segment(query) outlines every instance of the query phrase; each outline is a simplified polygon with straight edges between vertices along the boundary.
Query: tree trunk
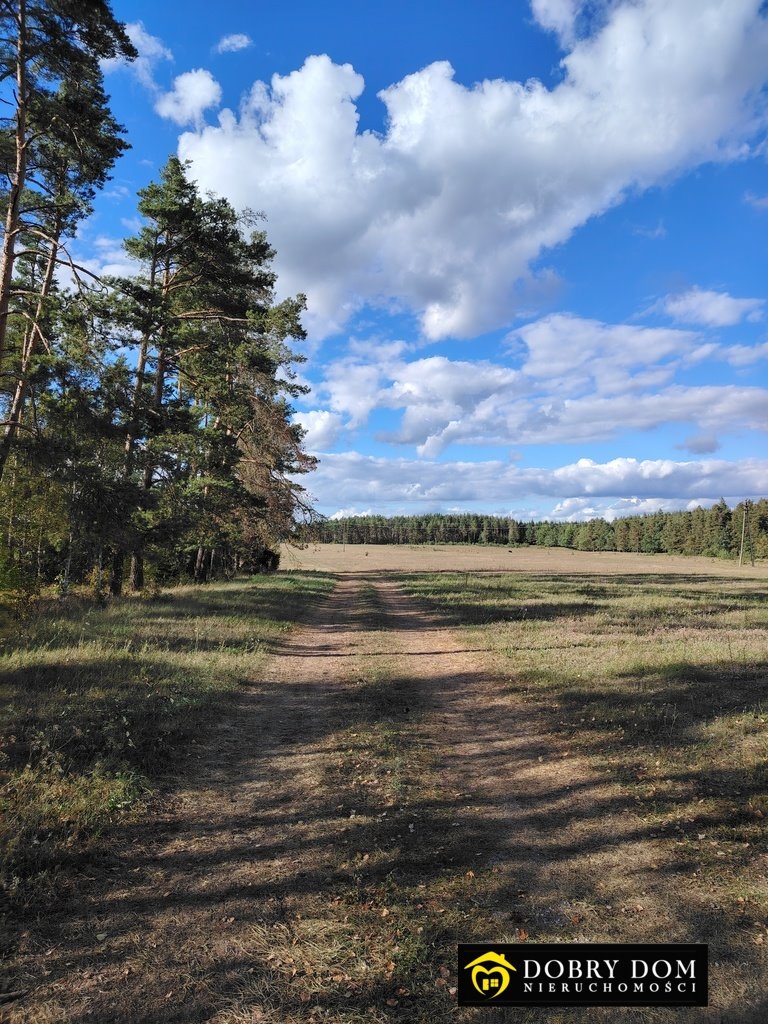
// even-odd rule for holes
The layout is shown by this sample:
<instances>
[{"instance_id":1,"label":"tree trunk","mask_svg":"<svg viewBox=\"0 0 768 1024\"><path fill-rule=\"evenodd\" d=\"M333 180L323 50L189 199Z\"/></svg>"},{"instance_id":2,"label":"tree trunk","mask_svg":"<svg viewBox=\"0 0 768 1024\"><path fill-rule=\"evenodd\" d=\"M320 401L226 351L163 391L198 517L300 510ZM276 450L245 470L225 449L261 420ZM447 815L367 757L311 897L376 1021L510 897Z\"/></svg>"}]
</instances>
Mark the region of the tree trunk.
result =
<instances>
[{"instance_id":1,"label":"tree trunk","mask_svg":"<svg viewBox=\"0 0 768 1024\"><path fill-rule=\"evenodd\" d=\"M27 156L26 117L27 100L26 49L26 0L18 0L18 33L17 40L15 98L16 105L15 158L14 172L8 196L8 204L0 265L0 369L2 369L6 348L7 326L10 304L10 296L15 258L15 250L20 221L20 200L25 185Z\"/></svg>"},{"instance_id":2,"label":"tree trunk","mask_svg":"<svg viewBox=\"0 0 768 1024\"><path fill-rule=\"evenodd\" d=\"M198 548L195 566L194 577L196 583L200 583L205 582L205 549L201 544Z\"/></svg>"},{"instance_id":3,"label":"tree trunk","mask_svg":"<svg viewBox=\"0 0 768 1024\"><path fill-rule=\"evenodd\" d=\"M19 427L22 422L28 386L28 373L41 336L39 324L43 316L45 301L51 291L58 252L58 241L61 229L58 222L55 227L54 242L50 251L33 321L27 328L23 344L22 359L6 424L0 443L0 482L2 480L6 464Z\"/></svg>"},{"instance_id":4,"label":"tree trunk","mask_svg":"<svg viewBox=\"0 0 768 1024\"><path fill-rule=\"evenodd\" d=\"M130 580L130 587L133 592L140 592L144 587L144 562L143 555L139 552L134 552L131 557Z\"/></svg>"},{"instance_id":5,"label":"tree trunk","mask_svg":"<svg viewBox=\"0 0 768 1024\"><path fill-rule=\"evenodd\" d=\"M121 596L123 583L124 552L119 549L114 552L112 563L112 568L110 582L110 593L115 597Z\"/></svg>"}]
</instances>

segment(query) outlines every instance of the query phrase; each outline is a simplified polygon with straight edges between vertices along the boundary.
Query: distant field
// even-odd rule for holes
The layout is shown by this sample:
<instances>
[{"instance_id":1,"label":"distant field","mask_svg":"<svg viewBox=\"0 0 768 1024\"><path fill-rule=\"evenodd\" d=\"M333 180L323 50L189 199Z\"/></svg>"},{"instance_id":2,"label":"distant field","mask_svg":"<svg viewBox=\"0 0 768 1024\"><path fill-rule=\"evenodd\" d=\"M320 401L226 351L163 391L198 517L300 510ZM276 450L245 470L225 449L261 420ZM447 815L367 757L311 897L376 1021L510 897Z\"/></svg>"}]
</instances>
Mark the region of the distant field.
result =
<instances>
[{"instance_id":1,"label":"distant field","mask_svg":"<svg viewBox=\"0 0 768 1024\"><path fill-rule=\"evenodd\" d=\"M561 548L468 546L436 545L355 545L313 544L304 549L284 547L281 559L281 568L338 572L382 571L405 572L436 572L440 571L607 574L672 574L752 579L757 578L768 579L768 564L738 566L737 562L713 558L607 552L603 553L584 552Z\"/></svg>"}]
</instances>

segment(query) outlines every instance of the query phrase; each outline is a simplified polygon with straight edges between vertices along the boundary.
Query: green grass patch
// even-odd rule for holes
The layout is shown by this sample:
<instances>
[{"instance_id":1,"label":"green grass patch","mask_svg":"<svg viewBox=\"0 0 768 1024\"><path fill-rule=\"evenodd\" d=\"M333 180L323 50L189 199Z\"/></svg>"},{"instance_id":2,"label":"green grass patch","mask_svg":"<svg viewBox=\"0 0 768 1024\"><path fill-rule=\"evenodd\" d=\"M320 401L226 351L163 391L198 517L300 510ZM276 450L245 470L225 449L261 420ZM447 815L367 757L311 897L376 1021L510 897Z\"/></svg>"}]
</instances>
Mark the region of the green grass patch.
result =
<instances>
[{"instance_id":1,"label":"green grass patch","mask_svg":"<svg viewBox=\"0 0 768 1024\"><path fill-rule=\"evenodd\" d=\"M306 611L309 604L333 590L333 577L320 573L295 572L165 592L154 600L124 599L102 607L74 601L8 623L0 636L0 850L6 888L22 896L33 881L51 880L73 851L82 851L110 824L132 812L185 762L191 744L199 742L237 688L255 675L260 660Z\"/></svg>"}]
</instances>

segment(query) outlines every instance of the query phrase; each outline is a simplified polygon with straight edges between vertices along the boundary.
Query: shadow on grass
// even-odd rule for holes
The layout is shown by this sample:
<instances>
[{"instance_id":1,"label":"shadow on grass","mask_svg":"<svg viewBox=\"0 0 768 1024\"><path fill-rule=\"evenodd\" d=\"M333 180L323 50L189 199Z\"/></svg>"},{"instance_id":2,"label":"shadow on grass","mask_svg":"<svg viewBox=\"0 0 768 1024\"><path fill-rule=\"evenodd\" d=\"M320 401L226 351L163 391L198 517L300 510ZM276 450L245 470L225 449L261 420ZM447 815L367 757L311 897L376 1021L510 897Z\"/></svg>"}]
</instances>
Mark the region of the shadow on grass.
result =
<instances>
[{"instance_id":1,"label":"shadow on grass","mask_svg":"<svg viewBox=\"0 0 768 1024\"><path fill-rule=\"evenodd\" d=\"M292 623L302 618L333 586L329 574L296 573L184 590L164 595L153 603L127 599L102 608L82 604L56 609L4 638L0 660L0 770L5 787L1 807L0 842L3 864L2 881L28 893L28 877L60 868L75 846L105 831L127 805L168 780L189 747L213 722L230 713L234 693L254 676L256 653L268 650Z\"/></svg>"},{"instance_id":2,"label":"shadow on grass","mask_svg":"<svg viewBox=\"0 0 768 1024\"><path fill-rule=\"evenodd\" d=\"M607 716L609 708L624 721L650 714L647 692L587 692L574 687L558 693L559 708L539 707L541 730L508 716L497 731L502 742L439 752L441 710L488 687L488 675L479 668L420 683L407 673L354 687L261 681L251 700L231 705L237 729L222 719L201 751L188 751L187 779L237 787L238 799L221 800L204 820L174 815L125 824L110 831L114 850L101 865L116 875L111 885L92 878L85 912L76 898L43 921L38 941L51 950L45 966L56 978L84 972L122 980L90 990L88 1009L69 1014L70 1024L97 1019L105 1024L201 1024L236 1006L243 1019L302 1020L313 1010L328 1021L362 1021L372 1013L408 1024L469 1020L436 985L439 965L453 964L456 942L557 932L564 942L610 933L616 913L593 858L628 850L627 877L632 879L631 846L658 835L658 826L643 820L633 794L607 790L600 779L554 772L532 788L515 782L552 754L547 732L583 718L585 703ZM761 951L749 944L751 923L709 900L676 906L674 933L659 934L653 917L633 921L633 940L710 942L712 960L743 974L749 990L746 1006L714 990L722 1009L650 1011L631 1020L759 1022L766 1000L756 987ZM719 695L718 708L743 708L754 696L754 687L723 691L709 672L681 663L663 682L661 702L686 708L687 723L656 721L646 732L683 752ZM519 1021L614 1021L620 1011L500 1011L499 1019ZM402 629L410 620L361 602L343 627L364 630L373 622ZM716 779L722 790L744 796L754 784L733 765ZM327 772L316 786L302 786L302 763L309 753L323 757ZM379 762L398 772L396 801L383 800L369 776L384 784ZM127 938L145 952L147 971L123 976ZM508 799L488 798L477 779L508 778ZM322 927L331 924L349 949L323 955ZM694 789L714 784L711 766L687 770L684 782ZM658 872L675 880L695 868L683 854ZM290 966L306 945L316 959L315 975ZM425 751L439 760L430 770L438 783L427 787L420 769ZM73 855L70 868L75 878L94 871L91 859ZM376 964L380 950L392 957L391 966L353 972L360 959ZM636 749L647 733L626 726L620 742ZM99 928L110 933L105 947L94 947L93 935ZM425 622L425 651L440 619ZM587 919L572 920L574 905L590 907ZM604 825L618 818L626 824L619 834ZM455 793L448 782L459 778L467 792ZM506 700L509 688L498 680L498 701ZM465 723L468 737L479 727L471 716ZM650 676L634 682L659 687ZM173 842L184 827L194 833ZM589 747L590 726L580 729ZM383 742L386 754L371 755Z\"/></svg>"},{"instance_id":3,"label":"shadow on grass","mask_svg":"<svg viewBox=\"0 0 768 1024\"><path fill-rule=\"evenodd\" d=\"M384 806L373 788L362 788L344 767L331 772L320 791L297 790L293 760L309 748L370 765L370 730L387 724L399 757L405 760L423 738L409 723L434 709L435 690L402 676L349 691L328 689L319 707L316 687L262 686L260 703L240 709L240 727L249 738L204 753L194 772L257 787L246 805L225 803L207 820L195 824L195 844L172 844L180 825L176 819L127 825L113 835L119 851L112 861L121 881L91 899L83 929L70 928L77 906L65 908L70 937L63 944L60 916L45 923L41 938L55 950L45 963L52 972L119 972L124 961L125 944L94 951L92 932L105 920L111 934L153 944L151 972L125 980L119 993L104 987L91 995L88 1012L69 1017L70 1024L88 1021L187 1024L210 1020L230 1004L255 1014L268 1004L279 1020L302 1020L311 1006L331 1020L363 1019L372 1009L385 1010L387 1020L416 1022L457 1020L452 1001L434 988L438 964L453 963L456 943L527 932L562 931L562 940L589 939L589 930L602 931L612 914L573 926L567 912L574 905L606 906L606 890L590 865L591 858L650 837L655 830L641 821L630 797L606 796L600 783L563 781L557 774L537 790L514 793L514 834L510 834L509 807L472 791L473 780L502 771L512 779L550 752L545 738L519 733L510 747L467 756L448 751L441 770L463 773L469 792L426 795L417 773L409 774L396 806ZM305 1000L307 980L290 974L290 950L301 951L300 920L332 922L346 937L356 958L375 960L377 947L394 951L391 971L369 971L351 984L331 982ZM758 971L759 951L747 946L748 922L731 919L715 904L676 907L676 933L659 935L654 920L647 920L638 941L709 941L713 960L749 973ZM713 1012L653 1011L642 1020L758 1022L758 1006ZM439 701L458 699L487 681L481 674L464 673L441 680ZM179 957L203 954L213 940L225 953L195 961L194 979L178 989ZM254 953L248 935L273 935L271 950L278 964ZM570 1010L566 1020L619 1020L616 1011ZM516 1011L510 1020L560 1020L559 1011ZM620 836L605 830L605 819L626 814L631 824ZM318 973L339 971L319 955ZM396 956L411 942L416 952L408 958ZM299 736L302 750L293 754L289 744ZM673 872L687 872L691 865L681 861ZM563 872L568 872L568 892L561 890ZM397 1007L386 1004L399 991Z\"/></svg>"},{"instance_id":4,"label":"shadow on grass","mask_svg":"<svg viewBox=\"0 0 768 1024\"><path fill-rule=\"evenodd\" d=\"M604 754L607 721L620 748L666 745L685 763L697 742L696 727L717 714L754 707L766 663L754 665L755 678L723 679L710 669L680 662L665 673L637 672L595 689L571 686L557 691L558 708L541 700L539 730L514 720L515 701L498 729L503 742L468 752L438 749L442 709L489 685L483 669L418 683L407 673L354 687L278 683L264 677L247 702L231 697L208 723L209 738L203 749L187 748L176 769L187 782L237 787L238 798L222 799L204 820L173 813L112 826L97 866L91 852L70 852L67 866L75 890L87 886L87 902L74 890L39 925L37 940L53 980L77 974L107 979L89 989L87 1009L69 1013L68 1023L201 1024L236 1006L243 1019L308 1020L311 1009L330 1022L377 1019L416 1024L469 1020L436 985L439 964L453 965L456 942L557 932L565 942L610 933L615 915L593 858L626 850L630 877L632 844L656 837L660 828L639 814L636 793L607 791L600 780L555 772L534 789L516 783L552 752L547 731L578 730L585 747ZM742 973L748 988L748 1006L714 990L722 1009L653 1011L630 1020L758 1024L767 1005L754 980L760 977L760 950L750 944L752 924L709 899L675 907L675 934L660 934L653 918L634 920L635 938L647 941L709 941L712 960ZM725 769L711 764L676 771L669 781L688 787L674 799L687 810L692 794L716 788L743 801L759 782L734 764ZM419 628L428 652L431 634L444 620L389 615L372 603L361 602L335 629ZM612 1021L622 1018L616 1010L516 1010L498 1016L499 1021ZM394 803L378 796L385 781L371 748L384 743L383 763L399 773ZM327 772L316 786L302 786L301 761L309 754L323 757ZM329 923L347 944L348 953L325 952L305 921L319 933ZM508 800L488 799L477 779L508 778ZM683 853L658 872L675 880L697 868ZM314 976L290 966L306 945L318 962ZM426 786L419 767L424 753L438 758L435 786ZM381 949L391 956L391 968L354 969L361 959L376 964ZM124 974L125 959L140 950L146 970ZM576 904L590 907L588 918L575 922L569 915ZM627 824L619 834L604 824L620 817ZM464 779L466 792L453 792L447 780ZM582 601L580 616L593 615L593 604ZM154 659L152 673L163 675L163 659ZM93 942L96 932L109 934L104 946ZM511 691L498 680L499 701ZM725 816L709 824L738 824ZM467 718L468 737L478 725ZM380 786L365 784L372 773Z\"/></svg>"}]
</instances>

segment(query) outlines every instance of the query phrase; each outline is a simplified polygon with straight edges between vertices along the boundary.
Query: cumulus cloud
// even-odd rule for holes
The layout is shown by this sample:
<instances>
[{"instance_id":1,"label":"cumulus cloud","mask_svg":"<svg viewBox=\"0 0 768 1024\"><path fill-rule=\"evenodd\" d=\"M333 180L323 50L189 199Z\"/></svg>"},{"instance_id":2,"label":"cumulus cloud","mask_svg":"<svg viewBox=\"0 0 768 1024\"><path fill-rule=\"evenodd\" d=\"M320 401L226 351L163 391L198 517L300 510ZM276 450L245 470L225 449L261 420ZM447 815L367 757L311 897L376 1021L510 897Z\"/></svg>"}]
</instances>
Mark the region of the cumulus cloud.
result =
<instances>
[{"instance_id":1,"label":"cumulus cloud","mask_svg":"<svg viewBox=\"0 0 768 1024\"><path fill-rule=\"evenodd\" d=\"M304 447L311 452L321 452L333 446L336 442L342 429L343 421L341 416L324 410L312 410L297 412L293 418L305 430Z\"/></svg>"},{"instance_id":2,"label":"cumulus cloud","mask_svg":"<svg viewBox=\"0 0 768 1024\"><path fill-rule=\"evenodd\" d=\"M728 293L712 291L695 287L683 293L667 297L662 304L663 310L677 321L711 327L731 326L738 323L745 318L754 319L759 317L766 301L759 298L734 298Z\"/></svg>"},{"instance_id":3,"label":"cumulus cloud","mask_svg":"<svg viewBox=\"0 0 768 1024\"><path fill-rule=\"evenodd\" d=\"M716 500L723 494L728 498L757 497L768 490L768 460L747 459L736 462L721 460L682 461L618 458L602 464L586 458L558 468L520 468L501 461L436 463L427 460L417 463L404 459L388 459L351 453L325 455L311 482L313 490L324 505L395 510L447 509L452 506L466 507L476 502L503 507L523 497L532 495L559 500L587 499L581 509L597 508L595 499L619 499L627 513L644 507L640 502L660 500L696 504Z\"/></svg>"},{"instance_id":4,"label":"cumulus cloud","mask_svg":"<svg viewBox=\"0 0 768 1024\"><path fill-rule=\"evenodd\" d=\"M384 438L399 443L416 444L419 456L436 456L452 440L471 443L484 433L483 425L491 422L500 403L522 393L525 383L520 372L486 361L451 361L441 355L400 364L392 369L393 381L388 387L380 391L378 400L379 406L404 410L399 429Z\"/></svg>"},{"instance_id":5,"label":"cumulus cloud","mask_svg":"<svg viewBox=\"0 0 768 1024\"><path fill-rule=\"evenodd\" d=\"M531 0L532 13L537 21L543 28L553 31L563 43L567 45L573 43L577 16L583 4L582 0Z\"/></svg>"},{"instance_id":6,"label":"cumulus cloud","mask_svg":"<svg viewBox=\"0 0 768 1024\"><path fill-rule=\"evenodd\" d=\"M220 39L216 47L216 52L221 54L226 53L237 52L248 48L253 45L253 41L247 34L239 33L226 35Z\"/></svg>"},{"instance_id":7,"label":"cumulus cloud","mask_svg":"<svg viewBox=\"0 0 768 1024\"><path fill-rule=\"evenodd\" d=\"M509 322L539 285L534 270L547 250L565 241L577 227L621 201L627 191L646 188L703 161L739 157L764 122L758 97L767 73L768 23L757 0L627 0L606 5L600 28L571 42L562 63L562 80L551 90L538 81L484 81L470 87L458 83L448 62L434 62L379 93L388 113L385 133L360 132L356 104L365 83L350 65L335 65L328 56L311 56L297 72L256 83L237 111L222 111L218 123L181 135L179 150L203 188L223 193L239 207L256 204L267 212L282 288L309 293L312 328L317 336L337 331L363 303L394 302L418 313L426 337L471 336ZM568 37L577 3L536 0L538 21Z\"/></svg>"},{"instance_id":8,"label":"cumulus cloud","mask_svg":"<svg viewBox=\"0 0 768 1024\"><path fill-rule=\"evenodd\" d=\"M357 509L353 507L339 509L329 517L332 520L337 520L356 516L361 517L370 516L374 515L373 510L369 508L364 510Z\"/></svg>"},{"instance_id":9,"label":"cumulus cloud","mask_svg":"<svg viewBox=\"0 0 768 1024\"><path fill-rule=\"evenodd\" d=\"M555 520L570 522L579 522L594 518L601 518L611 521L621 517L651 514L661 511L665 512L683 510L699 504L710 503L713 499L691 502L684 499L636 498L627 498L605 501L577 498L571 498L557 503L548 517Z\"/></svg>"},{"instance_id":10,"label":"cumulus cloud","mask_svg":"<svg viewBox=\"0 0 768 1024\"><path fill-rule=\"evenodd\" d=\"M650 430L669 423L692 423L711 430L733 430L739 427L764 431L768 426L768 391L760 387L716 386L689 387L675 384L658 392L632 396L588 396L576 400L533 407L526 419L514 414L509 419L513 442L563 443L608 440L627 430Z\"/></svg>"},{"instance_id":11,"label":"cumulus cloud","mask_svg":"<svg viewBox=\"0 0 768 1024\"><path fill-rule=\"evenodd\" d=\"M154 77L156 65L162 61L173 61L173 54L158 37L153 36L147 31L142 22L127 23L126 31L139 56L132 62L128 62L121 58L111 58L103 61L102 66L106 74L120 68L128 67L143 85L151 91L157 91L158 87Z\"/></svg>"},{"instance_id":12,"label":"cumulus cloud","mask_svg":"<svg viewBox=\"0 0 768 1024\"><path fill-rule=\"evenodd\" d=\"M155 110L161 117L172 120L178 125L201 124L204 111L220 104L222 96L221 86L207 69L196 69L177 76L174 80L172 90L159 96L155 103Z\"/></svg>"},{"instance_id":13,"label":"cumulus cloud","mask_svg":"<svg viewBox=\"0 0 768 1024\"><path fill-rule=\"evenodd\" d=\"M349 355L327 365L324 378L316 385L316 396L350 427L362 427L374 410L389 410L396 418L390 428L379 433L379 440L414 447L421 458L436 458L451 444L511 447L539 443L585 443L610 440L627 431L648 431L670 424L685 424L703 434L768 428L768 390L758 385L689 385L674 382L675 374L711 356L740 366L768 355L768 345L738 346L701 345L696 333L676 329L606 324L564 313L539 319L511 333L507 340L512 366L488 360L451 360L444 356L413 358L404 345L381 346L357 344Z\"/></svg>"}]
</instances>

